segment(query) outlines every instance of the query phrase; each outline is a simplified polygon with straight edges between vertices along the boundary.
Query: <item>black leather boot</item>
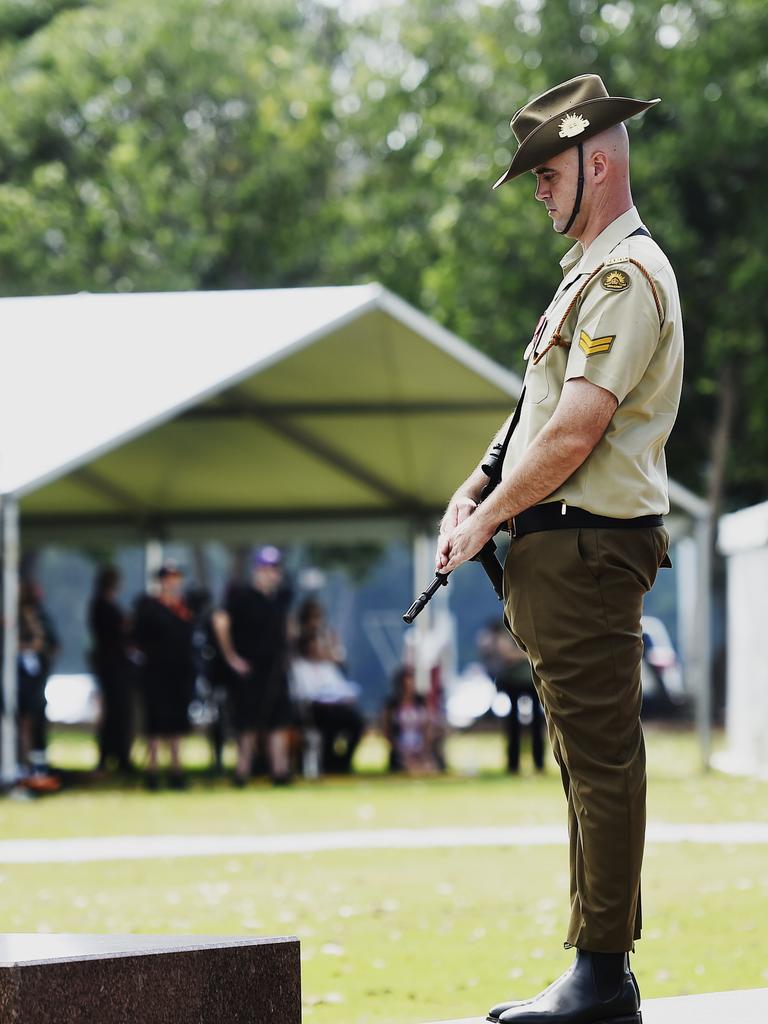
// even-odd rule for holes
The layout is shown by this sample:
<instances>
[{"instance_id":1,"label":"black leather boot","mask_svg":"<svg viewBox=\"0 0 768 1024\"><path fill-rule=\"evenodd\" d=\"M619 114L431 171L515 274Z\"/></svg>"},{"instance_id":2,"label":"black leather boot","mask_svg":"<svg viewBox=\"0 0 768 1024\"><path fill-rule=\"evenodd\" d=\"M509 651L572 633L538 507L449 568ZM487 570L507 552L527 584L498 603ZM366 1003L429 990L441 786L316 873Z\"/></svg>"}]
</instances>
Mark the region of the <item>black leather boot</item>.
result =
<instances>
[{"instance_id":1,"label":"black leather boot","mask_svg":"<svg viewBox=\"0 0 768 1024\"><path fill-rule=\"evenodd\" d=\"M550 986L532 1000L502 1003L490 1009L487 1020L493 1024L642 1024L639 989L633 974L629 970L627 954L607 954L578 950L572 966Z\"/></svg>"}]
</instances>

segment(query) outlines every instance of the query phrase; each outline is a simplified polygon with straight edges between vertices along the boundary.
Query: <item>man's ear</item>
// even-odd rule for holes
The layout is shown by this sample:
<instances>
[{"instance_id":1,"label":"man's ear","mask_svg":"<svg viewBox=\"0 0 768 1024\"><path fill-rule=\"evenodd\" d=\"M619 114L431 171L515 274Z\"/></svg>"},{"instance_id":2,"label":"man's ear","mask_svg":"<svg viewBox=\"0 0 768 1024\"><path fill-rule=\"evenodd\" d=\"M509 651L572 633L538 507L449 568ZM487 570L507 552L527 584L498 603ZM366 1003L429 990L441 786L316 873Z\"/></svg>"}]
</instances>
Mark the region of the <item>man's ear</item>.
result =
<instances>
[{"instance_id":1,"label":"man's ear","mask_svg":"<svg viewBox=\"0 0 768 1024\"><path fill-rule=\"evenodd\" d=\"M608 168L608 158L604 152L597 150L592 155L591 161L592 165L592 174L595 181L599 183L605 178Z\"/></svg>"}]
</instances>

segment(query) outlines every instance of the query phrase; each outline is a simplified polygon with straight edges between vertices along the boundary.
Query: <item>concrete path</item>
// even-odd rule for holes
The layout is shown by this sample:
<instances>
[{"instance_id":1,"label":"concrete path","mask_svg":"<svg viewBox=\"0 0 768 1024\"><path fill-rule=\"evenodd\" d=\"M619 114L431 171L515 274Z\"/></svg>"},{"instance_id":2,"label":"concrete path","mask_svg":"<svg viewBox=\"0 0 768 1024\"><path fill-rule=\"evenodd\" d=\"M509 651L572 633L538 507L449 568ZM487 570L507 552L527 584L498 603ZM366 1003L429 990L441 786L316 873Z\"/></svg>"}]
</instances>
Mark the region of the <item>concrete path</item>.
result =
<instances>
[{"instance_id":1,"label":"concrete path","mask_svg":"<svg viewBox=\"0 0 768 1024\"><path fill-rule=\"evenodd\" d=\"M87 838L10 840L0 841L0 863L67 863L248 854L267 855L355 850L400 850L475 847L528 847L566 844L565 827L543 825L524 827L354 830L270 835L198 835L120 836ZM649 825L647 839L649 844L768 845L768 823L698 824L658 824Z\"/></svg>"},{"instance_id":2,"label":"concrete path","mask_svg":"<svg viewBox=\"0 0 768 1024\"><path fill-rule=\"evenodd\" d=\"M765 1024L768 1020L768 989L759 989L671 998L644 1000L642 1004L643 1024ZM471 1018L458 1021L446 1022L442 1024L481 1024L485 1018Z\"/></svg>"}]
</instances>

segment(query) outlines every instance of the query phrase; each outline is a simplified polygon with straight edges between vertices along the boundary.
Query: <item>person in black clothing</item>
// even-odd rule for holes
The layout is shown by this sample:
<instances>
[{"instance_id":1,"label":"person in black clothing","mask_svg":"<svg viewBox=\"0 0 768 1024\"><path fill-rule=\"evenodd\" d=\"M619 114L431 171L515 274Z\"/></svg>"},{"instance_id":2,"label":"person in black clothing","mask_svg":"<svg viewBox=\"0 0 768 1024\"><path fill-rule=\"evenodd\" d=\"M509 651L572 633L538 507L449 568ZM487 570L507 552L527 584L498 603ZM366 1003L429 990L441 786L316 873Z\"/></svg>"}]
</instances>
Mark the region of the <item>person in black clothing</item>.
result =
<instances>
[{"instance_id":1,"label":"person in black clothing","mask_svg":"<svg viewBox=\"0 0 768 1024\"><path fill-rule=\"evenodd\" d=\"M23 580L20 589L20 614L29 615L38 623L43 635L42 645L38 652L37 675L33 672L28 679L25 665L20 666L20 678L27 679L32 691L22 698L22 702L37 689L41 690L40 697L33 708L28 708L28 719L29 737L28 756L34 775L42 778L47 776L49 769L47 757L48 735L48 722L46 712L47 701L45 697L45 687L59 651L60 645L58 634L52 619L43 602L43 594L39 583L33 580Z\"/></svg>"},{"instance_id":2,"label":"person in black clothing","mask_svg":"<svg viewBox=\"0 0 768 1024\"><path fill-rule=\"evenodd\" d=\"M43 605L41 588L33 581L26 579L21 581L19 595L19 646L17 662L18 683L19 751L25 785L43 791L58 789L61 783L50 773L47 756L48 725L46 712L47 702L45 692L48 679L59 648L59 640L51 619Z\"/></svg>"},{"instance_id":3,"label":"person in black clothing","mask_svg":"<svg viewBox=\"0 0 768 1024\"><path fill-rule=\"evenodd\" d=\"M171 760L170 783L173 788L185 788L186 782L180 759L180 739L190 731L188 709L194 692L195 670L192 642L192 615L181 597L183 575L176 564L168 562L157 573L159 588L157 596L143 596L136 606L133 639L143 656L142 687L148 748L147 785L151 790L158 787L158 757L160 740L168 741Z\"/></svg>"},{"instance_id":4,"label":"person in black clothing","mask_svg":"<svg viewBox=\"0 0 768 1024\"><path fill-rule=\"evenodd\" d=\"M543 710L532 680L528 658L517 646L510 635L500 622L494 621L489 624L481 645L487 669L494 679L497 689L509 696L511 704L509 713L504 720L507 734L507 771L511 774L518 774L520 758L521 717L519 703L520 697L527 697L531 703L531 717L530 724L532 744L532 756L535 768L540 772L544 770L544 735L545 723Z\"/></svg>"},{"instance_id":5,"label":"person in black clothing","mask_svg":"<svg viewBox=\"0 0 768 1024\"><path fill-rule=\"evenodd\" d=\"M120 573L114 566L106 566L97 573L88 613L88 622L92 638L91 665L101 692L102 710L98 731L99 769L104 771L113 761L119 771L128 773L133 770L130 753L133 736L132 721L132 666L126 651L128 627L127 618L116 599L120 586Z\"/></svg>"},{"instance_id":6,"label":"person in black clothing","mask_svg":"<svg viewBox=\"0 0 768 1024\"><path fill-rule=\"evenodd\" d=\"M238 741L238 759L234 782L243 786L250 776L257 737L260 732L267 733L267 751L272 781L279 785L290 780L290 729L294 721L294 713L289 694L287 674L288 615L291 593L283 584L281 551L269 544L258 549L254 556L250 585L231 587L224 609L214 613L214 627L220 648L236 676L231 689L233 721Z\"/></svg>"},{"instance_id":7,"label":"person in black clothing","mask_svg":"<svg viewBox=\"0 0 768 1024\"><path fill-rule=\"evenodd\" d=\"M37 598L30 581L22 581L19 593L17 677L18 683L17 711L18 715L20 761L25 772L38 767L35 755L38 750L35 740L36 724L40 716L44 716L46 707L45 686L48 673L46 661L46 636Z\"/></svg>"}]
</instances>

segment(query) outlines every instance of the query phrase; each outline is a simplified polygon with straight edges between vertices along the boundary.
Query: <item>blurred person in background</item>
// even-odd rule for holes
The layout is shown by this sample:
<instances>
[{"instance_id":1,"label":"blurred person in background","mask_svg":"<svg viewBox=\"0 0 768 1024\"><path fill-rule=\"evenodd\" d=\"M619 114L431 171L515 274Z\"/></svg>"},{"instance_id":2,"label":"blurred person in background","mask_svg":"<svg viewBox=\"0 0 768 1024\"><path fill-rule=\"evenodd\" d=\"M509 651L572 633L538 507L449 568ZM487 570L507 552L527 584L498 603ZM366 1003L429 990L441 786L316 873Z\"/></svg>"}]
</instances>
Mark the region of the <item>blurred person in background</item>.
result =
<instances>
[{"instance_id":1,"label":"blurred person in background","mask_svg":"<svg viewBox=\"0 0 768 1024\"><path fill-rule=\"evenodd\" d=\"M19 595L18 705L19 751L22 778L28 787L44 791L59 789L59 780L49 774L47 760L47 729L45 688L53 661L58 650L58 639L51 620L43 608L39 586L31 581L21 580Z\"/></svg>"},{"instance_id":2,"label":"blurred person in background","mask_svg":"<svg viewBox=\"0 0 768 1024\"><path fill-rule=\"evenodd\" d=\"M310 639L317 640L323 659L336 663L342 669L345 663L346 651L338 635L328 624L324 605L315 597L307 597L300 605L296 614L296 618L298 638L298 646L305 645Z\"/></svg>"},{"instance_id":3,"label":"blurred person in background","mask_svg":"<svg viewBox=\"0 0 768 1024\"><path fill-rule=\"evenodd\" d=\"M47 753L48 737L47 704L45 688L59 649L59 638L51 617L44 606L41 586L33 580L21 580L19 602L20 631L25 634L25 641L20 643L18 666L19 679L20 753L27 786L45 791L59 789L60 781L49 774Z\"/></svg>"},{"instance_id":4,"label":"blurred person in background","mask_svg":"<svg viewBox=\"0 0 768 1024\"><path fill-rule=\"evenodd\" d=\"M292 659L290 671L291 694L308 727L317 729L321 737L320 770L325 773L344 774L351 772L353 757L364 732L365 722L357 704L361 686L345 678L338 664L330 657L331 650L322 631L310 630L300 633L297 645L297 656Z\"/></svg>"},{"instance_id":5,"label":"blurred person in background","mask_svg":"<svg viewBox=\"0 0 768 1024\"><path fill-rule=\"evenodd\" d=\"M485 628L478 644L486 669L494 680L498 690L508 696L511 704L509 713L504 719L507 741L507 771L511 774L518 774L520 759L520 744L522 721L521 698L530 702L530 721L533 763L537 771L544 771L544 712L532 681L530 665L527 656L518 646L500 621L494 620Z\"/></svg>"},{"instance_id":6,"label":"blurred person in background","mask_svg":"<svg viewBox=\"0 0 768 1024\"><path fill-rule=\"evenodd\" d=\"M160 743L165 741L170 753L169 783L173 789L184 789L187 783L180 757L180 740L191 731L188 711L194 692L195 670L192 645L192 615L182 598L183 574L175 562L167 562L157 571L158 592L154 595L142 595L136 606L132 638L142 657L141 678L148 752L146 787L155 791L159 786L158 760Z\"/></svg>"},{"instance_id":7,"label":"blurred person in background","mask_svg":"<svg viewBox=\"0 0 768 1024\"><path fill-rule=\"evenodd\" d=\"M38 613L45 636L45 645L43 661L47 684L60 650L61 644L58 632L52 617L45 604L43 590L40 583L32 580L30 584L37 606ZM36 717L33 735L33 757L36 757L42 771L47 771L48 767L47 755L49 722L44 708Z\"/></svg>"},{"instance_id":8,"label":"blurred person in background","mask_svg":"<svg viewBox=\"0 0 768 1024\"><path fill-rule=\"evenodd\" d=\"M203 711L202 723L207 725L213 756L213 770L216 775L223 771L223 755L229 724L229 707L235 674L228 664L221 649L214 625L214 607L212 595L206 587L195 587L187 591L186 601L193 617L193 652L196 678L195 689L196 702Z\"/></svg>"},{"instance_id":9,"label":"blurred person in background","mask_svg":"<svg viewBox=\"0 0 768 1024\"><path fill-rule=\"evenodd\" d=\"M98 768L103 771L114 765L119 772L129 773L133 771L130 754L133 737L133 699L132 680L133 666L127 654L128 634L128 620L117 599L121 582L120 574L116 567L110 565L99 570L95 579L93 592L88 611L88 622L92 643L90 658L91 666L101 693L101 713L97 735L99 754Z\"/></svg>"},{"instance_id":10,"label":"blurred person in background","mask_svg":"<svg viewBox=\"0 0 768 1024\"><path fill-rule=\"evenodd\" d=\"M435 758L433 736L434 718L425 699L416 689L415 670L406 664L398 669L393 677L392 694L384 707L384 734L390 745L389 770L395 772L404 771L410 774L421 774L435 772L440 766Z\"/></svg>"},{"instance_id":11,"label":"blurred person in background","mask_svg":"<svg viewBox=\"0 0 768 1024\"><path fill-rule=\"evenodd\" d=\"M220 649L234 674L231 687L233 725L237 736L238 756L234 779L236 786L244 786L250 778L259 735L265 734L270 775L274 784L281 785L290 782L290 733L295 718L288 687L288 615L291 599L290 589L284 584L281 551L272 545L264 545L254 553L249 584L231 586L224 607L213 614L213 626Z\"/></svg>"}]
</instances>

